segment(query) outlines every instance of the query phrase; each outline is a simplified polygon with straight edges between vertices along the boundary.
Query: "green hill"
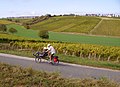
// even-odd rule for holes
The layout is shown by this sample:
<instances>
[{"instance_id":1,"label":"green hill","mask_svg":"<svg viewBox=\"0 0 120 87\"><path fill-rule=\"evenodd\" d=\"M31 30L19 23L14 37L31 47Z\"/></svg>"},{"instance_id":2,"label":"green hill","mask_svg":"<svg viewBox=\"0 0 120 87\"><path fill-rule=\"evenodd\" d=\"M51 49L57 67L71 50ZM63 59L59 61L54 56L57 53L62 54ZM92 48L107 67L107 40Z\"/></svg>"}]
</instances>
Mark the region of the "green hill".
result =
<instances>
[{"instance_id":1,"label":"green hill","mask_svg":"<svg viewBox=\"0 0 120 87\"><path fill-rule=\"evenodd\" d=\"M64 16L48 17L46 19L46 16L40 16L42 17L38 17L31 19L12 19L13 21L18 20L21 24L25 23L30 26L31 29L38 30L46 30L56 32L63 32L82 33L95 35L112 36L118 36L119 38L120 34L120 19L114 18L98 17L82 16ZM8 24L13 23L5 20L4 20L0 20L0 24Z\"/></svg>"},{"instance_id":2,"label":"green hill","mask_svg":"<svg viewBox=\"0 0 120 87\"><path fill-rule=\"evenodd\" d=\"M34 29L42 30L42 29L50 31L63 32L71 32L84 33L88 33L98 24L101 19L99 18L92 17L88 17L76 16L78 17L70 16L62 16L58 17L51 17L47 20L37 23L32 25L31 28Z\"/></svg>"},{"instance_id":3,"label":"green hill","mask_svg":"<svg viewBox=\"0 0 120 87\"><path fill-rule=\"evenodd\" d=\"M57 32L67 32L82 33L97 35L113 36L120 36L120 21L119 19L109 18L92 17L84 16L75 16L77 17L71 16L61 16L57 17L51 17L48 19L38 23L31 25L31 28L37 30L43 30L43 29L45 30Z\"/></svg>"}]
</instances>

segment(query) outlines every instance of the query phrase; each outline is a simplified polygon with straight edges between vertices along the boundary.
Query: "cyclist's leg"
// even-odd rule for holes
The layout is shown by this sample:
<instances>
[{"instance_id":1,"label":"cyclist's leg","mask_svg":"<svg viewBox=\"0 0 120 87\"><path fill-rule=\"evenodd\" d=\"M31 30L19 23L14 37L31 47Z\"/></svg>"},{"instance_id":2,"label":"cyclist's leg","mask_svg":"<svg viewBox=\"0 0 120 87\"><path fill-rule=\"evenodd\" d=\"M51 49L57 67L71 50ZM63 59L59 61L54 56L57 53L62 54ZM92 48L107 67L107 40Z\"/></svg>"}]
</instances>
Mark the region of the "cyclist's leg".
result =
<instances>
[{"instance_id":1,"label":"cyclist's leg","mask_svg":"<svg viewBox=\"0 0 120 87\"><path fill-rule=\"evenodd\" d=\"M50 55L50 62L52 62L52 59L54 54L52 52Z\"/></svg>"}]
</instances>

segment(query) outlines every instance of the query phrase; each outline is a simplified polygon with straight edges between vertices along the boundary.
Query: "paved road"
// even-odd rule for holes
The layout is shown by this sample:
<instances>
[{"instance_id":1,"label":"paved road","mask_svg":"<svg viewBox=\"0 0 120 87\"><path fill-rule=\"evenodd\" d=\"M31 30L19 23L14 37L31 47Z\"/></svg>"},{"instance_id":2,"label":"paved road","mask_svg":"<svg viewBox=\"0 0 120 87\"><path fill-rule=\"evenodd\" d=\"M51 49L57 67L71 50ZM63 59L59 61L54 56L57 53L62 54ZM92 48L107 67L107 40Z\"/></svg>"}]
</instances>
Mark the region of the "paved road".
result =
<instances>
[{"instance_id":1,"label":"paved road","mask_svg":"<svg viewBox=\"0 0 120 87\"><path fill-rule=\"evenodd\" d=\"M36 70L44 71L49 72L58 72L60 73L62 77L73 78L96 78L105 77L111 80L115 81L120 82L120 72L119 70L115 70L100 68L96 68L87 66L75 65L77 64L62 63L62 62L57 66L52 65L47 63L48 62L39 63L35 63L33 58L24 57L18 56L13 55L5 54L0 53L0 62L7 63L13 65L20 65L22 67L30 67Z\"/></svg>"}]
</instances>

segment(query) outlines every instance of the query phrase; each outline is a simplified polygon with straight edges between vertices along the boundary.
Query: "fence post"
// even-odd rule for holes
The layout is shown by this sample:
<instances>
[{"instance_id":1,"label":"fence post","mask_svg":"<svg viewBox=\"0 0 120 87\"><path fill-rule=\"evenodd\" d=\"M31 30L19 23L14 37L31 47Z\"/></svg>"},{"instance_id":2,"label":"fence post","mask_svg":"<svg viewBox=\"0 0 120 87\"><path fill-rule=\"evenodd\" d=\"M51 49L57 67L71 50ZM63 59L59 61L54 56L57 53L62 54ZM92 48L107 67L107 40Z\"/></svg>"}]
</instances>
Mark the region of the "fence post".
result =
<instances>
[{"instance_id":1,"label":"fence post","mask_svg":"<svg viewBox=\"0 0 120 87\"><path fill-rule=\"evenodd\" d=\"M101 55L98 56L98 62L101 58Z\"/></svg>"},{"instance_id":2,"label":"fence post","mask_svg":"<svg viewBox=\"0 0 120 87\"><path fill-rule=\"evenodd\" d=\"M89 60L91 57L91 53L89 53L88 58Z\"/></svg>"},{"instance_id":3,"label":"fence post","mask_svg":"<svg viewBox=\"0 0 120 87\"><path fill-rule=\"evenodd\" d=\"M119 62L119 57L118 55L116 62Z\"/></svg>"},{"instance_id":4,"label":"fence post","mask_svg":"<svg viewBox=\"0 0 120 87\"><path fill-rule=\"evenodd\" d=\"M110 57L111 59L110 55L107 60L108 61L110 61Z\"/></svg>"}]
</instances>

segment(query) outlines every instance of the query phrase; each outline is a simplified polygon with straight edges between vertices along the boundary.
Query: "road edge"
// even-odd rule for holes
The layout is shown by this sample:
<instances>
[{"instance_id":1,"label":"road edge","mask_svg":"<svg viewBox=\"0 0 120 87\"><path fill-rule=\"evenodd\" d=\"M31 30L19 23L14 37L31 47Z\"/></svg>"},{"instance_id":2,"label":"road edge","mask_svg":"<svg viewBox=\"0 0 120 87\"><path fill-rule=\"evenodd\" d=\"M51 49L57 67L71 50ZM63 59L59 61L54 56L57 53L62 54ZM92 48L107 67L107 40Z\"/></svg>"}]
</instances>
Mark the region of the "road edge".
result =
<instances>
[{"instance_id":1,"label":"road edge","mask_svg":"<svg viewBox=\"0 0 120 87\"><path fill-rule=\"evenodd\" d=\"M87 68L96 69L109 71L120 72L120 70L116 70L104 68L93 67L91 66L81 65L68 63L62 62L59 63L62 64L71 66L80 67ZM15 58L18 59L16 58L26 60L34 61L34 58L27 57L15 55L10 54L0 53L0 56L9 57ZM47 61L43 59L46 63Z\"/></svg>"}]
</instances>

